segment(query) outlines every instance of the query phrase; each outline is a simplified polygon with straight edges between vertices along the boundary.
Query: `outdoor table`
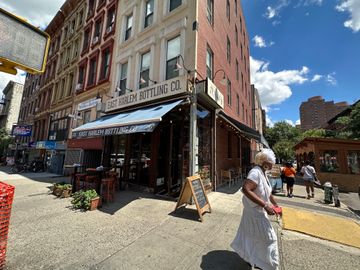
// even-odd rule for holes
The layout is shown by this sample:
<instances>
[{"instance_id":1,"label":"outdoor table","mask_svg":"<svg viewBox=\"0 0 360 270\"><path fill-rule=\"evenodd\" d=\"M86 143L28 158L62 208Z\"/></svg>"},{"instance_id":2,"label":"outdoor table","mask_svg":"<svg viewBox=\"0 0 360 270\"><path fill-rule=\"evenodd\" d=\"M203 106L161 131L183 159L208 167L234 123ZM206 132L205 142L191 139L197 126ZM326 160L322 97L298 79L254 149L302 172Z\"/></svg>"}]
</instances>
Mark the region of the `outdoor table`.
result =
<instances>
[{"instance_id":1,"label":"outdoor table","mask_svg":"<svg viewBox=\"0 0 360 270\"><path fill-rule=\"evenodd\" d=\"M89 174L93 174L98 176L98 180L96 186L96 190L99 195L100 195L101 189L101 179L106 177L105 176L106 168L100 169L102 170L95 168L87 168L86 171Z\"/></svg>"}]
</instances>

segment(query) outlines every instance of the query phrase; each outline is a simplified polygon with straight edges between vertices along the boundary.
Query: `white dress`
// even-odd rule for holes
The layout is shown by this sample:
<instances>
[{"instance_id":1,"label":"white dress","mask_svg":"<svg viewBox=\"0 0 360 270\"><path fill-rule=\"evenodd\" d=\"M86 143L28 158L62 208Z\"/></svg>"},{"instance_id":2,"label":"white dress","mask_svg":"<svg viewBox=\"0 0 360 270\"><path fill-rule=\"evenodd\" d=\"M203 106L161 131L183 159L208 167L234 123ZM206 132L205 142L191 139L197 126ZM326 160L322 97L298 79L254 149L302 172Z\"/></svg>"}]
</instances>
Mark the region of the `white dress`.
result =
<instances>
[{"instance_id":1,"label":"white dress","mask_svg":"<svg viewBox=\"0 0 360 270\"><path fill-rule=\"evenodd\" d=\"M238 253L241 258L253 266L257 266L264 270L269 270L278 269L279 261L277 238L276 234L269 220L266 212L264 209L253 202L244 195L242 200L244 208L240 224L235 238L231 244L231 247ZM247 179L253 181L257 184L257 188L254 191L260 198L266 202L270 202L271 189L270 184L267 178L260 167L256 166L249 173Z\"/></svg>"}]
</instances>

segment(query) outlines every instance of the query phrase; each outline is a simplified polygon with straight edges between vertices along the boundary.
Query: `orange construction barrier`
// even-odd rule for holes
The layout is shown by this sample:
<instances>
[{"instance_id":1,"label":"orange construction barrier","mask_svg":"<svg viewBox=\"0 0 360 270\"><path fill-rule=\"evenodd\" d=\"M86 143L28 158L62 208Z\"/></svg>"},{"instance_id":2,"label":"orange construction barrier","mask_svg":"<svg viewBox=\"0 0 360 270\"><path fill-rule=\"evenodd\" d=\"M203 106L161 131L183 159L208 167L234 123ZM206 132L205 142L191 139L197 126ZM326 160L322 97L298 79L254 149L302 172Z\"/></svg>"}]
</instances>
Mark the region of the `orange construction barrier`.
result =
<instances>
[{"instance_id":1,"label":"orange construction barrier","mask_svg":"<svg viewBox=\"0 0 360 270\"><path fill-rule=\"evenodd\" d=\"M12 204L13 200L15 187L12 186L3 182L0 182L0 269L3 269L5 265L5 261L7 244L8 235Z\"/></svg>"}]
</instances>

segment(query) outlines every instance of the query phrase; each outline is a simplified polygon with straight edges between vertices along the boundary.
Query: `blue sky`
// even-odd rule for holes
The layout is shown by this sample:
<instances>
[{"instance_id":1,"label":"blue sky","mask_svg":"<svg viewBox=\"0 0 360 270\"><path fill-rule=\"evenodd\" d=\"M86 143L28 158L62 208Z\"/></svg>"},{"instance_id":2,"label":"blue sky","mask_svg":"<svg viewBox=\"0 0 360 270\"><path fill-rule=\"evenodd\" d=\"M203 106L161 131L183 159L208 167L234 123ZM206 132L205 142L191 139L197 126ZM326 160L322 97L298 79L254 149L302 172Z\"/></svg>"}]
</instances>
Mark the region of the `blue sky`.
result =
<instances>
[{"instance_id":1,"label":"blue sky","mask_svg":"<svg viewBox=\"0 0 360 270\"><path fill-rule=\"evenodd\" d=\"M295 123L299 120L299 107L302 102L315 95L321 95L327 100L334 100L335 102L346 101L350 104L360 98L360 0L244 0L242 4L250 40L251 69L252 81L260 92L262 103L267 109L269 123L284 120Z\"/></svg>"}]
</instances>

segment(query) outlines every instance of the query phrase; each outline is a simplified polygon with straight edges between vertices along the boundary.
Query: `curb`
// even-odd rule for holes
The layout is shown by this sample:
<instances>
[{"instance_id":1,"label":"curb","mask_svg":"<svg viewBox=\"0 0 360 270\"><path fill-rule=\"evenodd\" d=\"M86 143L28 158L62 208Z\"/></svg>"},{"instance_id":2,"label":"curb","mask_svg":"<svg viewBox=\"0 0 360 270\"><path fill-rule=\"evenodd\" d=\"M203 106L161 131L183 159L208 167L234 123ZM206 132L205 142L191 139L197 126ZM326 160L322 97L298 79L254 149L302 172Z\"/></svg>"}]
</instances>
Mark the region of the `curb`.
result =
<instances>
[{"instance_id":1,"label":"curb","mask_svg":"<svg viewBox=\"0 0 360 270\"><path fill-rule=\"evenodd\" d=\"M280 217L279 222L272 220L271 222L276 233L278 242L279 260L279 265L278 270L285 270L284 261L282 241L282 230L281 223L281 219Z\"/></svg>"}]
</instances>

